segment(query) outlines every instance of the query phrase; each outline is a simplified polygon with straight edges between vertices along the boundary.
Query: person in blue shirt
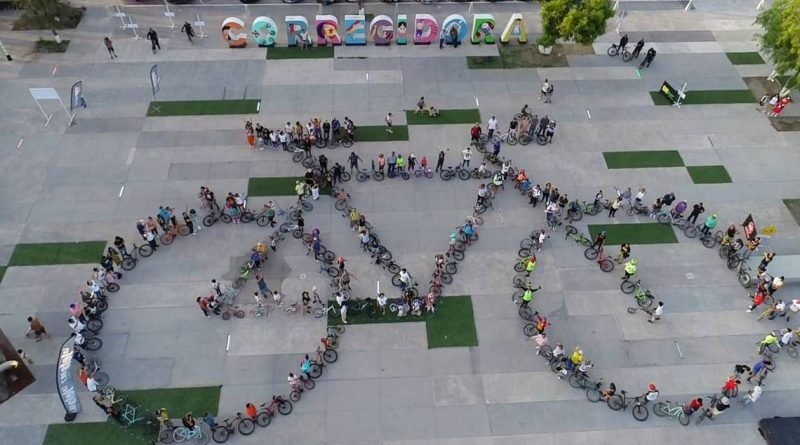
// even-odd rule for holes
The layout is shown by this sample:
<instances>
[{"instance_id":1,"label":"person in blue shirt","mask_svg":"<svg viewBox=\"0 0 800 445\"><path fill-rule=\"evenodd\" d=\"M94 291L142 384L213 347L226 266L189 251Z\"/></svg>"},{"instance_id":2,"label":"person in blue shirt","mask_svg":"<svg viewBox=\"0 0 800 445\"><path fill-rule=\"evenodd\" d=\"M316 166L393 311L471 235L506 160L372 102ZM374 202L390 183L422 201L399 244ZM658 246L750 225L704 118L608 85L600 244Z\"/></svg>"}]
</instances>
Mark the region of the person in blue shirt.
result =
<instances>
[{"instance_id":1,"label":"person in blue shirt","mask_svg":"<svg viewBox=\"0 0 800 445\"><path fill-rule=\"evenodd\" d=\"M309 379L310 377L310 373L312 365L312 363L310 359L308 354L306 354L302 362L301 361L300 372L304 375L304 379Z\"/></svg>"}]
</instances>

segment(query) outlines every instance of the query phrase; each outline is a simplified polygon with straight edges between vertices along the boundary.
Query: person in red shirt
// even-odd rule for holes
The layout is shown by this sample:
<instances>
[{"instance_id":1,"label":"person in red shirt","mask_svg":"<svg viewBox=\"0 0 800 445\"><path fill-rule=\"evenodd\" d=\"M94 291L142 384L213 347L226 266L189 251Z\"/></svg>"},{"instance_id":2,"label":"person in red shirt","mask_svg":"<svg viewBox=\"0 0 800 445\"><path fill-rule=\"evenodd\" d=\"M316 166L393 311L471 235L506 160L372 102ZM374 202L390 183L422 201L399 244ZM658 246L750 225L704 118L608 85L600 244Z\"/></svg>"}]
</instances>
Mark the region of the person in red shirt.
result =
<instances>
[{"instance_id":1,"label":"person in red shirt","mask_svg":"<svg viewBox=\"0 0 800 445\"><path fill-rule=\"evenodd\" d=\"M78 375L79 381L85 386L87 386L88 378L89 376L87 371L85 367L83 367L79 370Z\"/></svg>"},{"instance_id":2,"label":"person in red shirt","mask_svg":"<svg viewBox=\"0 0 800 445\"><path fill-rule=\"evenodd\" d=\"M196 300L200 308L206 317L210 317L208 312L209 306L208 301L206 298L202 297L197 297L197 299Z\"/></svg>"},{"instance_id":3,"label":"person in red shirt","mask_svg":"<svg viewBox=\"0 0 800 445\"><path fill-rule=\"evenodd\" d=\"M696 411L702 408L703 406L703 402L702 398L697 398L695 399L694 399L687 405L686 410L687 415L690 416Z\"/></svg>"},{"instance_id":4,"label":"person in red shirt","mask_svg":"<svg viewBox=\"0 0 800 445\"><path fill-rule=\"evenodd\" d=\"M257 410L254 404L249 402L246 405L246 416L254 420L255 420L257 414Z\"/></svg>"},{"instance_id":5,"label":"person in red shirt","mask_svg":"<svg viewBox=\"0 0 800 445\"><path fill-rule=\"evenodd\" d=\"M478 142L481 135L482 131L480 124L476 123L470 130L471 140L474 144Z\"/></svg>"},{"instance_id":6,"label":"person in red shirt","mask_svg":"<svg viewBox=\"0 0 800 445\"><path fill-rule=\"evenodd\" d=\"M722 392L726 395L730 397L734 397L738 389L738 385L740 381L733 378L734 377L729 377L726 381L722 388Z\"/></svg>"},{"instance_id":7,"label":"person in red shirt","mask_svg":"<svg viewBox=\"0 0 800 445\"><path fill-rule=\"evenodd\" d=\"M765 297L765 292L764 292L759 289L759 291L758 289L753 297L753 301L752 305L748 308L747 312L751 312L757 307L764 303Z\"/></svg>"}]
</instances>

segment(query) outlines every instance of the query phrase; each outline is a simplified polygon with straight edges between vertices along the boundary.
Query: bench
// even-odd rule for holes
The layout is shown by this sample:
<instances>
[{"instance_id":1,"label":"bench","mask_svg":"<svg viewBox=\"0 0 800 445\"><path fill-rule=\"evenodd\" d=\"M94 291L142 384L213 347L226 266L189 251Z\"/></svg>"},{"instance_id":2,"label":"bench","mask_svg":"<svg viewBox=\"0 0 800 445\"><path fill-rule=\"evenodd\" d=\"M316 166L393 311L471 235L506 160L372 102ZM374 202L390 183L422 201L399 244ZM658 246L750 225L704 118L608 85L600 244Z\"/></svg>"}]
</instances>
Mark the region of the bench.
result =
<instances>
[{"instance_id":1,"label":"bench","mask_svg":"<svg viewBox=\"0 0 800 445\"><path fill-rule=\"evenodd\" d=\"M767 272L770 276L775 277L783 276L785 283L800 281L800 254L794 255L786 255L776 254L772 261L768 264ZM744 287L750 284L760 263L763 256L752 256L747 261L747 267L740 272L740 282Z\"/></svg>"}]
</instances>

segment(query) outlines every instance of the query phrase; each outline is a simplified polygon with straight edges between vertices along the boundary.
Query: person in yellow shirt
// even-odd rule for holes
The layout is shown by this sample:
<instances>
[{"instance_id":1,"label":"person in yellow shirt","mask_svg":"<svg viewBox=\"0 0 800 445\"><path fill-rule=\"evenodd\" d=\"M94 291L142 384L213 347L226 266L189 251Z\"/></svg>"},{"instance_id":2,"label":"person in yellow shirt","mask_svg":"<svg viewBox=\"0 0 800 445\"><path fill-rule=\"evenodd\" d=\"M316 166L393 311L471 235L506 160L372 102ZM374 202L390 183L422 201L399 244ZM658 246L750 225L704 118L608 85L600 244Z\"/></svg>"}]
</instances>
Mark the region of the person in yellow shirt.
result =
<instances>
[{"instance_id":1,"label":"person in yellow shirt","mask_svg":"<svg viewBox=\"0 0 800 445\"><path fill-rule=\"evenodd\" d=\"M582 363L584 359L583 351L580 346L576 346L573 352L570 357L571 368L574 369Z\"/></svg>"}]
</instances>

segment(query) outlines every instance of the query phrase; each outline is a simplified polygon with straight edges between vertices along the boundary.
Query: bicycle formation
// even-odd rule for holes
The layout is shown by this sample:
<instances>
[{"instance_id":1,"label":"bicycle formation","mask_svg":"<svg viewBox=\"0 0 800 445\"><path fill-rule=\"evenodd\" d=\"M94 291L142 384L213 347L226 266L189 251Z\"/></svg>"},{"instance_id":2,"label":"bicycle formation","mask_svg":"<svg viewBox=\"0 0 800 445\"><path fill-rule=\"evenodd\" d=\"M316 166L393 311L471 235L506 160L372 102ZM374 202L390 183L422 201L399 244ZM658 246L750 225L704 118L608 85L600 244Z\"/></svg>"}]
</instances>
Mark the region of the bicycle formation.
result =
<instances>
[{"instance_id":1,"label":"bicycle formation","mask_svg":"<svg viewBox=\"0 0 800 445\"><path fill-rule=\"evenodd\" d=\"M798 358L798 344L790 333L788 342L778 339L789 330L784 329L781 333L771 332L764 340L757 342L759 359L753 366L737 365L718 393L706 397L709 401L704 406L702 397L686 403L679 403L671 401L656 401L658 393L648 401L647 395L653 391L631 398L626 391L616 392L616 387L603 389L603 378L594 379L587 375L593 364L583 358L583 352L576 349L572 356L567 356L561 343L554 348L549 345L549 340L543 335L547 320L530 306L531 298L526 301L523 296L527 290L534 290L529 280L531 268L526 275L521 274L530 260L533 250L541 250L541 237L547 230L533 230L530 237L521 240L518 255L521 259L515 264L514 269L518 274L511 280L515 290L511 300L518 305L518 314L524 322L522 329L524 335L537 343L537 353L546 359L551 370L559 375L559 379L565 376L572 387L585 390L587 399L592 402L604 400L611 410L624 410L630 406L634 418L642 422L649 417L648 402L653 401L652 410L658 417L676 417L683 426L689 425L693 413L702 410L696 421L698 425L706 419L713 419L730 407L730 401L739 395L739 385L743 376L748 375L748 383L755 379L755 387L739 400L744 405L755 402L760 396L766 376L776 368L774 355L784 348L791 358ZM729 228L727 232L704 229L702 224L696 225L689 223L683 216L662 210L654 216L659 223L677 226L690 240L700 235L700 240L705 247L712 248L719 244L719 254L730 269L740 268L751 253L759 249L760 239L746 245L740 240L734 241L736 231ZM565 239L574 241L585 249L583 254L587 259L598 262L604 272L612 271L615 263L621 263L628 257L622 253L613 261L604 254L602 242L598 245L572 225L567 225ZM632 315L641 310L653 317L653 303L657 298L648 290L643 288L640 280L633 280L633 273L629 277L628 272L620 285L621 292L633 295L637 305L626 310ZM583 214L594 215L610 207L608 200L580 205L576 200L571 203L567 214L568 222L582 220ZM634 202L630 204L626 211L629 216L640 214L651 214L650 210ZM772 279L762 270L759 285L765 293L764 282L769 283ZM774 309L767 309L758 319L774 314ZM576 354L580 355L580 360L573 360ZM740 284L747 285L740 277Z\"/></svg>"}]
</instances>

